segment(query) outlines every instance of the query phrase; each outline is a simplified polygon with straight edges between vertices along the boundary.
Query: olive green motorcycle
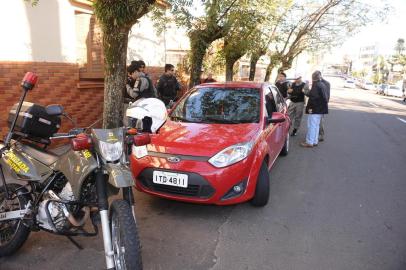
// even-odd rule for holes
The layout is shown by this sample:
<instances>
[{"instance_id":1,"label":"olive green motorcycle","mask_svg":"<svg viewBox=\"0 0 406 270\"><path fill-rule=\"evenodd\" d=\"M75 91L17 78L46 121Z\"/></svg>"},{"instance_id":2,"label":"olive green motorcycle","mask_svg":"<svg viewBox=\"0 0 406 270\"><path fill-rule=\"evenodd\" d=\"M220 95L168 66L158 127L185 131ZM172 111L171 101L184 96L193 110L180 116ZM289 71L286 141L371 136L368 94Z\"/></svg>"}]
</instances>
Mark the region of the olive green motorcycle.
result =
<instances>
[{"instance_id":1,"label":"olive green motorcycle","mask_svg":"<svg viewBox=\"0 0 406 270\"><path fill-rule=\"evenodd\" d=\"M149 134L138 134L125 128L107 129L96 129L92 128L80 129L76 128L66 133L57 133L61 123L61 116L68 116L60 105L52 105L45 107L24 101L26 94L33 89L37 81L37 76L29 71L24 78L21 85L24 90L19 102L10 110L9 121L10 130L4 142L0 143L0 257L10 255L17 251L27 239L30 232L42 230L55 234L67 236L78 248L82 247L71 237L76 236L98 236L98 225L101 224L107 269L125 269L138 270L142 269L140 245L134 212L134 200L132 189L134 182L128 167L128 154L133 145L149 143ZM53 150L47 150L50 142L57 139L69 139L71 143ZM110 196L115 196L110 204L109 200ZM6 180L5 175L10 175Z\"/></svg>"}]
</instances>

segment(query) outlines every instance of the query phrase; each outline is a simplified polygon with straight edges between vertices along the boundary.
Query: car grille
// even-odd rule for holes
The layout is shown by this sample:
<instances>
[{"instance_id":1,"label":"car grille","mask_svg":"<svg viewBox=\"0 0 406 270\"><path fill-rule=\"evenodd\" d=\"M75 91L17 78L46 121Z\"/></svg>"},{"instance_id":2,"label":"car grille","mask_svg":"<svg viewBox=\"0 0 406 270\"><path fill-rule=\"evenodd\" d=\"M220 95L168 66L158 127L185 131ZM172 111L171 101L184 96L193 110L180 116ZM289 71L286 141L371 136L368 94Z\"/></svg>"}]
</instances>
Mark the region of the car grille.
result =
<instances>
[{"instance_id":1,"label":"car grille","mask_svg":"<svg viewBox=\"0 0 406 270\"><path fill-rule=\"evenodd\" d=\"M197 185L189 185L189 187L185 188L171 186L167 186L163 185L153 184L153 188L155 191L173 194L179 195L190 196L197 196L199 192L199 186Z\"/></svg>"},{"instance_id":2,"label":"car grille","mask_svg":"<svg viewBox=\"0 0 406 270\"><path fill-rule=\"evenodd\" d=\"M140 173L137 178L144 188L155 192L168 194L180 196L200 198L209 198L214 194L215 190L201 175L194 173L183 172L171 171L172 172L182 173L188 175L188 187L186 188L171 186L157 184L153 183L153 173L154 169L150 168L146 168ZM166 171L168 170L158 169L161 171Z\"/></svg>"}]
</instances>

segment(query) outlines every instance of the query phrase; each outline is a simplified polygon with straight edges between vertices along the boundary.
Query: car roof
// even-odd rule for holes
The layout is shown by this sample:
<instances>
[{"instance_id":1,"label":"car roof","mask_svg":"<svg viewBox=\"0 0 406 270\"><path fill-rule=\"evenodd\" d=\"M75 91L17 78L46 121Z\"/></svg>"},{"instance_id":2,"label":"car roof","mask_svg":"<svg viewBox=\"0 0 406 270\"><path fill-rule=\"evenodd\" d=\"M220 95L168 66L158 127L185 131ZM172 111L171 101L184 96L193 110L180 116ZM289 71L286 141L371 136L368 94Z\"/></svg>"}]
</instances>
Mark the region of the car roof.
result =
<instances>
[{"instance_id":1,"label":"car roof","mask_svg":"<svg viewBox=\"0 0 406 270\"><path fill-rule=\"evenodd\" d=\"M266 85L270 84L268 83L261 82L241 81L235 81L231 82L223 82L205 83L201 84L195 87L198 88L208 87L217 88L254 88L259 89Z\"/></svg>"}]
</instances>

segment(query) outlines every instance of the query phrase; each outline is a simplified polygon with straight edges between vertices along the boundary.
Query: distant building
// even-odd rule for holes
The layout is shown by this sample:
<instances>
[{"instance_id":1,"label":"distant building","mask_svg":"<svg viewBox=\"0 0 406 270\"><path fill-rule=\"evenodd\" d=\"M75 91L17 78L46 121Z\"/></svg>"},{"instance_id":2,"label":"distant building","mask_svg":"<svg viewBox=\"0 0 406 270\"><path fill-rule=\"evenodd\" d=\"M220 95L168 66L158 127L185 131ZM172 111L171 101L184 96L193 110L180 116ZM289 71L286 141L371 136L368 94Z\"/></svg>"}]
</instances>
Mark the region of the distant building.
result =
<instances>
[{"instance_id":1,"label":"distant building","mask_svg":"<svg viewBox=\"0 0 406 270\"><path fill-rule=\"evenodd\" d=\"M379 49L377 44L373 45L370 45L361 47L359 51L359 60L362 65L363 69L371 70L373 65L375 64L379 55Z\"/></svg>"}]
</instances>

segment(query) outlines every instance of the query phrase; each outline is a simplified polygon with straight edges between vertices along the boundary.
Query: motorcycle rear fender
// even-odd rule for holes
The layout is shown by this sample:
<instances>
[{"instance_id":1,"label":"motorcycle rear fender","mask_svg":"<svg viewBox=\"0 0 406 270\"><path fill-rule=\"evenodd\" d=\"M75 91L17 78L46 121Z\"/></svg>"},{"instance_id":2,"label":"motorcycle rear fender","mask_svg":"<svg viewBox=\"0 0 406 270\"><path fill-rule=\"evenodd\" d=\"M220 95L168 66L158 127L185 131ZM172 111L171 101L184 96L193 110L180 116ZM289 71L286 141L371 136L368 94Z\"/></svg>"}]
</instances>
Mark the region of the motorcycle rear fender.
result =
<instances>
[{"instance_id":1,"label":"motorcycle rear fender","mask_svg":"<svg viewBox=\"0 0 406 270\"><path fill-rule=\"evenodd\" d=\"M108 180L111 185L117 188L121 188L134 186L134 181L130 170L126 167L121 164L117 164L107 163L105 166L105 168L109 177Z\"/></svg>"},{"instance_id":2,"label":"motorcycle rear fender","mask_svg":"<svg viewBox=\"0 0 406 270\"><path fill-rule=\"evenodd\" d=\"M79 198L82 185L86 179L98 166L97 162L95 158L91 152L87 150L80 151L76 151L70 150L65 154L55 163L53 168L55 171L59 171L63 173L68 180L71 185L75 198Z\"/></svg>"}]
</instances>

